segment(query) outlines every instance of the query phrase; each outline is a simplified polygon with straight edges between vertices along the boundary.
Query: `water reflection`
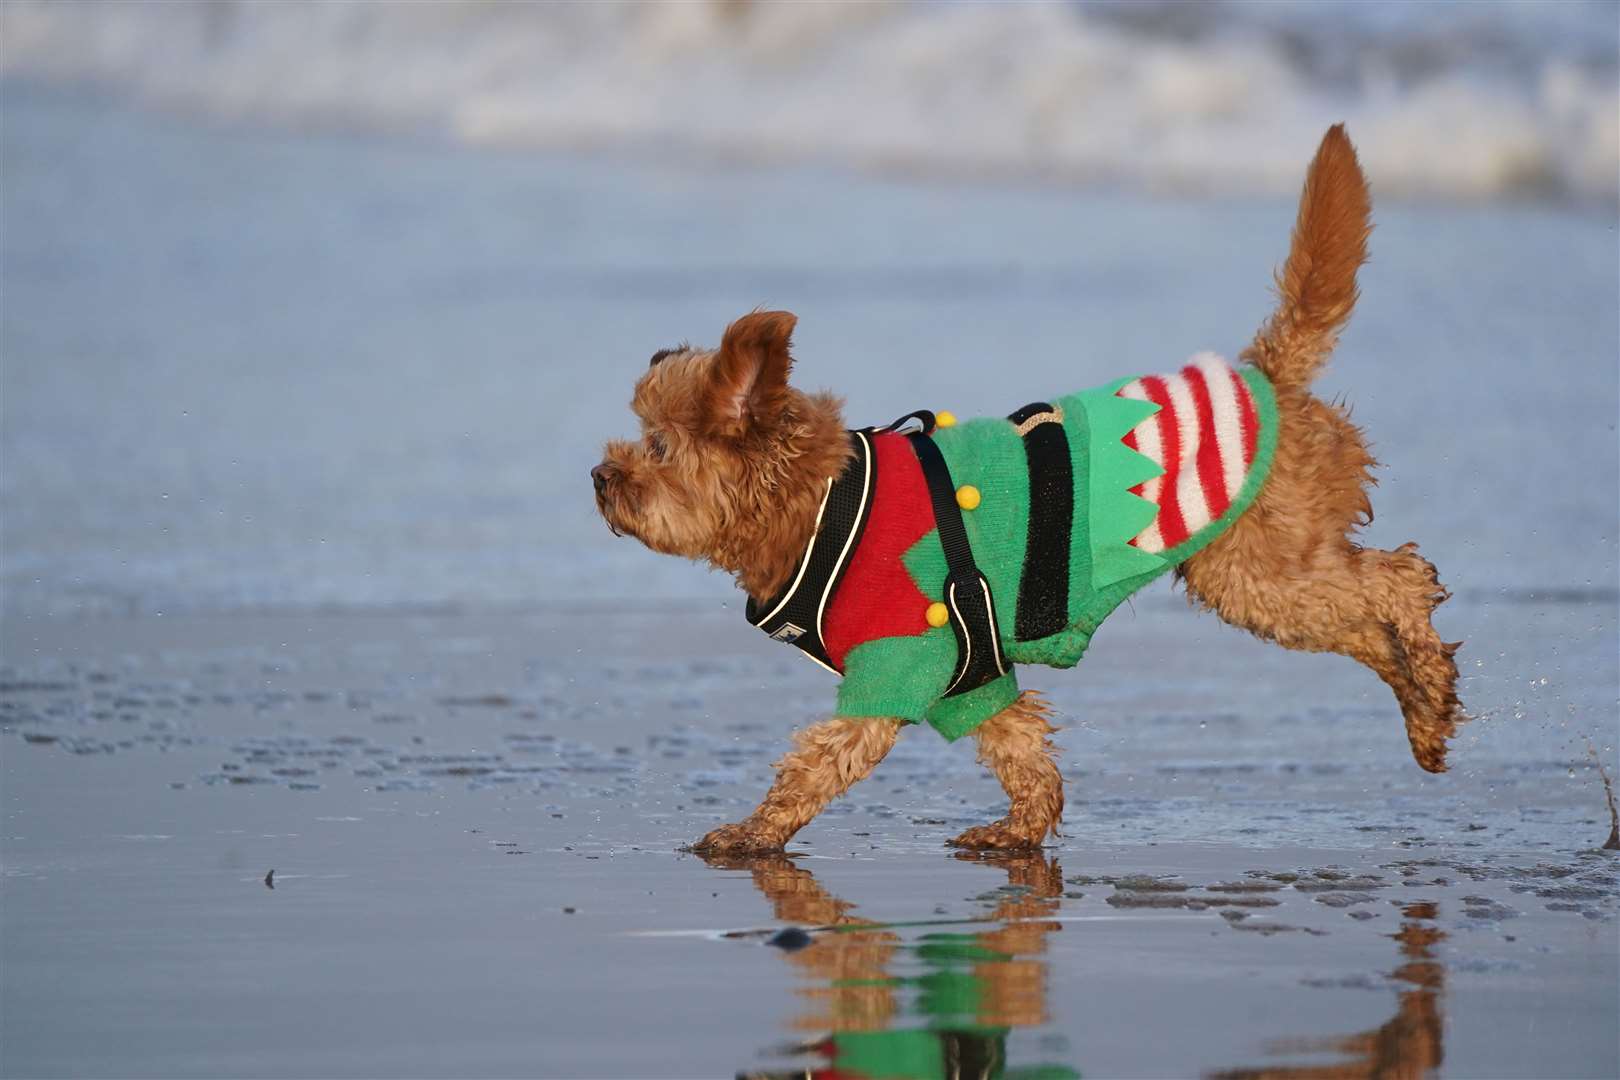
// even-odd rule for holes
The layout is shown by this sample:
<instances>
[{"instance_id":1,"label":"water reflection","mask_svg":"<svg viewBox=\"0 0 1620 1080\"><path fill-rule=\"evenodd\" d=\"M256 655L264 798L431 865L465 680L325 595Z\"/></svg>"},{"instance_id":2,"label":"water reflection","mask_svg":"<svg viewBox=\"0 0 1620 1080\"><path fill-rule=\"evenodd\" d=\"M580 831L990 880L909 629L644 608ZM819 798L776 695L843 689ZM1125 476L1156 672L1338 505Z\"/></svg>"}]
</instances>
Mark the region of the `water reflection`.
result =
<instances>
[{"instance_id":1,"label":"water reflection","mask_svg":"<svg viewBox=\"0 0 1620 1080\"><path fill-rule=\"evenodd\" d=\"M981 922L940 921L905 924L876 924L853 915L854 904L829 894L812 873L784 856L712 857L705 861L716 868L747 869L778 920L820 929L801 947L783 951L804 981L798 992L802 1005L790 1027L813 1037L783 1050L786 1055L811 1058L814 1064L797 1068L739 1073L743 1078L817 1078L941 1080L1061 1080L1080 1076L1074 1069L1055 1064L1010 1065L1006 1058L1009 1033L1047 1022L1045 941L1063 925L1056 921L1063 885L1059 863L1034 855L962 855L957 857L1002 867L1011 887Z\"/></svg>"},{"instance_id":2,"label":"water reflection","mask_svg":"<svg viewBox=\"0 0 1620 1080\"><path fill-rule=\"evenodd\" d=\"M1399 943L1403 963L1389 976L1403 985L1395 1016L1376 1029L1348 1036L1282 1042L1267 1048L1273 1054L1338 1053L1352 1056L1350 1061L1325 1065L1279 1065L1244 1068L1209 1073L1210 1080L1358 1080L1363 1077L1402 1080L1427 1076L1443 1061L1443 1014L1440 1004L1444 988L1444 970L1432 948L1447 937L1435 924L1438 905L1424 902L1405 905L1401 930L1391 936Z\"/></svg>"}]
</instances>

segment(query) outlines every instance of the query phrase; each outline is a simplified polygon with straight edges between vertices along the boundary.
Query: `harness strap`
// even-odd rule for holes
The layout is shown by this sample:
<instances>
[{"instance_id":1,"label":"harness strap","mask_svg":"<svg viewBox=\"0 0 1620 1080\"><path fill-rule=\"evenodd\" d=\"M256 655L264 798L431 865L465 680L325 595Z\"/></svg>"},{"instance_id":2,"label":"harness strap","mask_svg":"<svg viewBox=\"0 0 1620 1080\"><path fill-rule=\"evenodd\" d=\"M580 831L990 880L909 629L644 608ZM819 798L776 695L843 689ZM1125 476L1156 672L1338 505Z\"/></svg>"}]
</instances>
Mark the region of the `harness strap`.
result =
<instances>
[{"instance_id":1,"label":"harness strap","mask_svg":"<svg viewBox=\"0 0 1620 1080\"><path fill-rule=\"evenodd\" d=\"M827 604L837 588L850 557L858 545L867 520L876 476L876 461L866 431L849 432L853 454L843 473L828 483L814 533L794 578L780 594L761 604L750 597L745 610L748 621L776 640L791 644L828 670L841 674L828 655L822 636L822 624Z\"/></svg>"},{"instance_id":2,"label":"harness strap","mask_svg":"<svg viewBox=\"0 0 1620 1080\"><path fill-rule=\"evenodd\" d=\"M936 416L931 410L916 410L897 419L888 425L881 428L874 428L863 429L881 433L896 432L914 419L918 421L924 434L932 434L936 427Z\"/></svg>"},{"instance_id":3,"label":"harness strap","mask_svg":"<svg viewBox=\"0 0 1620 1080\"><path fill-rule=\"evenodd\" d=\"M1029 520L1014 631L1017 641L1030 641L1058 633L1068 625L1071 545L1074 500L1073 469L1061 408L1042 401L1022 407L1008 416L1022 437L1029 476Z\"/></svg>"},{"instance_id":4,"label":"harness strap","mask_svg":"<svg viewBox=\"0 0 1620 1080\"><path fill-rule=\"evenodd\" d=\"M972 691L1005 674L1007 669L1002 656L990 585L976 565L956 497L955 487L943 456L930 435L918 432L907 435L922 468L928 486L940 542L945 555L948 571L944 591L958 645L958 657L953 677L943 696L947 697Z\"/></svg>"}]
</instances>

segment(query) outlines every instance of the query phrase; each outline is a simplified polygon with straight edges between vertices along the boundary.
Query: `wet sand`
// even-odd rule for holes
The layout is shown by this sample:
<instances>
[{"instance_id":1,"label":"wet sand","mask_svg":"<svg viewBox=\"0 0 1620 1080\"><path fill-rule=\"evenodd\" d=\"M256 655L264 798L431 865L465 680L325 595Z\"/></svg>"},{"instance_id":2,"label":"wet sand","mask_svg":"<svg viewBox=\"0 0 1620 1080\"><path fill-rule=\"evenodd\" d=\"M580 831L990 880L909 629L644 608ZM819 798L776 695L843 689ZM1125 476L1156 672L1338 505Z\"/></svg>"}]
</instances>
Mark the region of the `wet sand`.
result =
<instances>
[{"instance_id":1,"label":"wet sand","mask_svg":"<svg viewBox=\"0 0 1620 1080\"><path fill-rule=\"evenodd\" d=\"M834 1067L932 1075L937 1061L1005 1060L1007 1076L1321 1075L1600 1076L1615 1074L1620 854L1597 850L1609 827L1597 771L1541 723L1483 718L1461 736L1454 773L1431 778L1411 764L1388 692L1349 661L1272 651L1159 595L1108 627L1079 671L1035 675L1061 709L1070 804L1064 838L1037 859L958 858L943 839L1000 811L999 792L963 747L913 729L878 773L806 830L785 858L704 863L677 846L750 807L790 729L825 707L830 678L761 641L731 611L583 612L494 617L232 616L98 621L7 620L0 697L5 819L0 905L0 1065L7 1076L710 1076ZM1569 664L1592 679L1565 692L1589 702L1613 676L1612 626ZM1203 659L1170 685L1147 678L1162 650ZM1556 608L1521 612L1517 624L1569 637Z\"/></svg>"}]
</instances>

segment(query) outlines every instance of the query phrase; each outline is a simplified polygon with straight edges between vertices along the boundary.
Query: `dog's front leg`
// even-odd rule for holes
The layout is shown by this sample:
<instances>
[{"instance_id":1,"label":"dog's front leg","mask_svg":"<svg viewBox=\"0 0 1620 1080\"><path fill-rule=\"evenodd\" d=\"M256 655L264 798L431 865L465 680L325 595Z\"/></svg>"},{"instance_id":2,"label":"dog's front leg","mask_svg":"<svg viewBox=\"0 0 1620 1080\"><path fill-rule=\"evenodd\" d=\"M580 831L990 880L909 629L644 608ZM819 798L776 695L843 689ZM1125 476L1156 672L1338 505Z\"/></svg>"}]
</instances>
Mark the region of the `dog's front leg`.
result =
<instances>
[{"instance_id":1,"label":"dog's front leg","mask_svg":"<svg viewBox=\"0 0 1620 1080\"><path fill-rule=\"evenodd\" d=\"M692 849L701 853L778 851L832 800L869 774L894 745L902 721L888 718L837 718L813 725L795 736L794 748L775 764L777 777L760 806L741 823L722 826L705 835Z\"/></svg>"},{"instance_id":2,"label":"dog's front leg","mask_svg":"<svg viewBox=\"0 0 1620 1080\"><path fill-rule=\"evenodd\" d=\"M1062 779L1053 758L1054 751L1048 736L1055 730L1048 720L1049 706L1033 691L1024 691L1012 704L983 723L975 733L978 743L978 761L990 767L1010 799L1009 813L997 823L971 828L947 842L955 846L972 849L1020 849L1040 847L1049 833L1056 834L1064 803Z\"/></svg>"}]
</instances>

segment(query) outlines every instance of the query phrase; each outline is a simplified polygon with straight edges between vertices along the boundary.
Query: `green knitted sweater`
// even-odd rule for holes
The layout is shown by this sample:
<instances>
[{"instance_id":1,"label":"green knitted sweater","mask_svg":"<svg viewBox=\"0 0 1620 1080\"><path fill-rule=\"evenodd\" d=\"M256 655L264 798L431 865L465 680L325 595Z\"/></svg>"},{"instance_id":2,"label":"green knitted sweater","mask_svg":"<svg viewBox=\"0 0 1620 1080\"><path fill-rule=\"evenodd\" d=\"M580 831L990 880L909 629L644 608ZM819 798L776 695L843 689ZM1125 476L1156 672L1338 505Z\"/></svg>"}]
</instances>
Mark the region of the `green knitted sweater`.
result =
<instances>
[{"instance_id":1,"label":"green knitted sweater","mask_svg":"<svg viewBox=\"0 0 1620 1080\"><path fill-rule=\"evenodd\" d=\"M870 520L825 616L827 648L843 672L836 714L849 717L892 717L931 724L949 741L962 737L1017 698L1016 663L1069 667L1078 662L1102 621L1129 595L1198 552L1248 509L1267 478L1276 444L1276 410L1271 386L1256 368L1233 369L1206 353L1176 375L1129 378L1055 399L1072 463L1073 491L1066 626L1044 636L1022 641L1015 631L1030 519L1030 475L1020 430L1008 419L976 418L933 433L956 486L977 488L978 504L962 513L974 559L990 583L1007 674L964 694L943 697L957 661L957 643L951 627L929 625L926 605L941 600L947 565L913 454L900 435L878 435L874 441L879 466Z\"/></svg>"}]
</instances>

